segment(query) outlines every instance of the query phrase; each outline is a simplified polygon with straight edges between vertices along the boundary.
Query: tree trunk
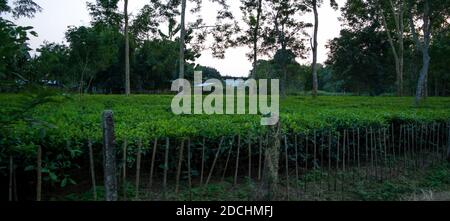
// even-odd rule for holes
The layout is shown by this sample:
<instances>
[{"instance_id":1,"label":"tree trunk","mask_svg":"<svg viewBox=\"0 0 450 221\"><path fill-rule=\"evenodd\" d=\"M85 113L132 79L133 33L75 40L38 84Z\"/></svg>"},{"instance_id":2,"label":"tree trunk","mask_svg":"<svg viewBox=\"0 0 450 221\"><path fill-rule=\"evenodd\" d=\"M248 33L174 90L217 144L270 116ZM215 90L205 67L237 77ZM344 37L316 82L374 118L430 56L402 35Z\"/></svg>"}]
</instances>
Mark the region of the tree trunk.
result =
<instances>
[{"instance_id":1,"label":"tree trunk","mask_svg":"<svg viewBox=\"0 0 450 221\"><path fill-rule=\"evenodd\" d=\"M186 0L182 0L181 10L180 37L180 48L179 61L180 69L179 78L182 79L184 78L185 72L185 34L186 36L185 24L186 4Z\"/></svg>"},{"instance_id":2,"label":"tree trunk","mask_svg":"<svg viewBox=\"0 0 450 221\"><path fill-rule=\"evenodd\" d=\"M131 93L130 88L130 59L129 57L130 53L129 49L129 45L128 20L129 19L128 14L128 0L125 0L124 2L124 6L125 26L125 93L128 97Z\"/></svg>"},{"instance_id":3,"label":"tree trunk","mask_svg":"<svg viewBox=\"0 0 450 221\"><path fill-rule=\"evenodd\" d=\"M256 78L257 58L258 52L257 54L258 44L258 37L259 33L260 21L262 9L262 0L259 0L258 3L257 13L256 20L255 29L253 35L253 67L252 76L249 78Z\"/></svg>"},{"instance_id":4,"label":"tree trunk","mask_svg":"<svg viewBox=\"0 0 450 221\"><path fill-rule=\"evenodd\" d=\"M312 67L313 84L313 88L312 93L313 97L316 97L317 95L318 89L318 85L317 66L317 48L318 44L317 39L318 30L319 22L317 6L317 0L313 0L312 2L313 6L314 18L315 22L314 27L314 33L312 45L313 58Z\"/></svg>"},{"instance_id":5,"label":"tree trunk","mask_svg":"<svg viewBox=\"0 0 450 221\"><path fill-rule=\"evenodd\" d=\"M391 0L390 2L391 6L391 10L394 17L395 27L395 32L397 36L398 40L398 50L394 44L394 40L390 32L383 9L381 9L381 14L383 23L394 58L396 70L396 78L397 92L397 96L403 96L403 80L404 58L404 36L403 38L404 30L404 26L403 19L404 17L403 2L400 3L398 11Z\"/></svg>"},{"instance_id":6,"label":"tree trunk","mask_svg":"<svg viewBox=\"0 0 450 221\"><path fill-rule=\"evenodd\" d=\"M416 107L417 106L419 105L422 98L426 95L427 83L427 77L429 68L430 60L429 52L430 36L431 32L429 10L430 12L429 4L428 0L426 0L424 6L423 24L423 28L424 38L422 46L422 63L423 61L421 72L420 70L419 79L417 85L415 103Z\"/></svg>"}]
</instances>

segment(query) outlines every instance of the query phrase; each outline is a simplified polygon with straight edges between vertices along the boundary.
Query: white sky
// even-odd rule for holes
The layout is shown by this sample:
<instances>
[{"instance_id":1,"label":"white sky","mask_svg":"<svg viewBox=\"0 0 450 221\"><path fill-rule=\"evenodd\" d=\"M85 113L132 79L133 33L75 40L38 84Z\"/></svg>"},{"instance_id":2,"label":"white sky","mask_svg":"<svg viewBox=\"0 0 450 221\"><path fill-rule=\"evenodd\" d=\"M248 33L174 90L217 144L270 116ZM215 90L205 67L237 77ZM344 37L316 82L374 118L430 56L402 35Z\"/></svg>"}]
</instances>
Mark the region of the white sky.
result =
<instances>
[{"instance_id":1,"label":"white sky","mask_svg":"<svg viewBox=\"0 0 450 221\"><path fill-rule=\"evenodd\" d=\"M30 44L33 49L39 47L44 41L61 43L64 42L64 35L68 26L72 26L89 25L90 18L86 6L86 0L35 0L43 8L42 12L37 14L35 18L31 19L22 18L17 21L18 24L25 26L33 26L39 36L30 40ZM245 55L251 49L247 48L233 48L226 51L225 59L215 59L208 50L202 52L202 56L195 62L202 65L213 67L220 71L222 75L237 76L247 76L251 68L251 63ZM341 13L330 8L326 0L325 3L319 11L320 20L318 40L319 48L318 61L323 62L326 60L328 51L325 46L328 40L338 36L341 28L341 23L337 20ZM215 13L214 6L206 2L201 13L207 24L209 20L214 24ZM129 0L129 10L135 15L142 6L146 4L147 0ZM239 0L229 0L232 9L239 17ZM313 22L312 12L304 17L306 22ZM337 0L340 7L347 1L345 0ZM309 63L311 59L298 61L302 63ZM122 11L123 5L121 1L120 6ZM186 18L189 22L189 13ZM307 32L313 33L312 29Z\"/></svg>"}]
</instances>

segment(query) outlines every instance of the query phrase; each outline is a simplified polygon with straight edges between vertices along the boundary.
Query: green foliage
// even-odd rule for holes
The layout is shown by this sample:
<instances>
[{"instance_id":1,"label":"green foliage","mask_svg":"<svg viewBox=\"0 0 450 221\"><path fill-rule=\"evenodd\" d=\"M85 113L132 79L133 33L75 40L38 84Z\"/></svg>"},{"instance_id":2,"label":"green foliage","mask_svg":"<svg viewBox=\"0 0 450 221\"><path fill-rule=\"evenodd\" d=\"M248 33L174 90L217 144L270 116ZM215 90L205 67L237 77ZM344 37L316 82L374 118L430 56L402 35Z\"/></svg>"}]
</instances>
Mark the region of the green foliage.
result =
<instances>
[{"instance_id":1,"label":"green foliage","mask_svg":"<svg viewBox=\"0 0 450 221\"><path fill-rule=\"evenodd\" d=\"M392 63L390 57L381 55L389 53L389 46L383 33L375 30L371 27L367 28L359 29L355 31L347 30L342 30L339 37L329 42L330 53L327 64L331 66L334 74L332 80L344 82L340 86L340 91L349 91L361 94L365 93L373 95L380 95L381 93L391 91L392 86L395 81L395 72L392 72Z\"/></svg>"}]
</instances>

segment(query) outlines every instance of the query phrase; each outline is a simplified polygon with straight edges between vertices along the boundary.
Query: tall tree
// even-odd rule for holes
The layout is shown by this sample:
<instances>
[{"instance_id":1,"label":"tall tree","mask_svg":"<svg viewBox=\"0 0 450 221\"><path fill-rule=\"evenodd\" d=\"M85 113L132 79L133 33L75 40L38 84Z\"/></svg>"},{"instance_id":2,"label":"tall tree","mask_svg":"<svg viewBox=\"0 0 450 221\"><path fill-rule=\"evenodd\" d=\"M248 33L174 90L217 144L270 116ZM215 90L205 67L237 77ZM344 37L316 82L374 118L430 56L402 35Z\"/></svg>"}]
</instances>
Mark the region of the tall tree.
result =
<instances>
[{"instance_id":1,"label":"tall tree","mask_svg":"<svg viewBox=\"0 0 450 221\"><path fill-rule=\"evenodd\" d=\"M186 7L186 0L181 0L181 12L180 31L180 42L179 65L180 70L179 74L179 78L182 79L184 78L185 72L185 49L186 29L185 25Z\"/></svg>"},{"instance_id":2,"label":"tall tree","mask_svg":"<svg viewBox=\"0 0 450 221\"><path fill-rule=\"evenodd\" d=\"M31 57L29 53L31 49L28 44L29 35L37 36L36 32L32 30L34 28L30 26L25 27L19 26L8 20L3 17L3 14L12 14L15 19L23 17L32 18L38 12L42 11L42 9L38 4L31 0L17 0L13 1L12 7L10 7L7 0L1 0L0 5L0 78L6 78L10 80L19 79L26 82L29 79L24 78L23 74L28 66Z\"/></svg>"},{"instance_id":3,"label":"tall tree","mask_svg":"<svg viewBox=\"0 0 450 221\"><path fill-rule=\"evenodd\" d=\"M428 0L410 0L408 4L409 22L410 29L417 48L422 53L422 67L419 74L419 78L417 82L417 86L415 100L415 105L418 106L423 97L426 95L427 81L428 72L429 70L431 57L429 52L432 35L433 32L442 27L443 24L447 23L450 18L450 2L445 0L436 0L432 1ZM418 19L422 19L422 33L420 38L415 26Z\"/></svg>"},{"instance_id":4,"label":"tall tree","mask_svg":"<svg viewBox=\"0 0 450 221\"><path fill-rule=\"evenodd\" d=\"M217 3L222 7L217 13L215 25L206 25L200 15L198 16L196 21L186 26L186 15L187 11L186 9L188 1L186 0L181 0L180 27L180 56L179 60L180 66L179 78L185 78L185 60L187 51L186 46L187 41L191 42L192 50L197 52L204 48L203 44L205 41L208 34L212 35L214 39L211 47L212 53L214 57L222 58L224 57L225 49L234 45L235 41L231 39L233 34L238 30L237 22L234 19L229 6L226 2L226 0L208 0ZM202 4L202 0L189 0L195 4L190 11L193 14L200 12Z\"/></svg>"},{"instance_id":5,"label":"tall tree","mask_svg":"<svg viewBox=\"0 0 450 221\"><path fill-rule=\"evenodd\" d=\"M129 21L128 10L128 0L125 0L124 3L124 12L125 26L124 30L125 34L125 93L128 97L131 93L130 84L130 58L129 39L129 32L128 28L129 26L128 19Z\"/></svg>"},{"instance_id":6,"label":"tall tree","mask_svg":"<svg viewBox=\"0 0 450 221\"><path fill-rule=\"evenodd\" d=\"M313 78L312 83L313 81L312 93L313 97L317 97L318 87L318 78L317 74L318 68L317 62L318 46L317 38L318 40L319 18L318 9L321 5L323 2L323 0L307 0L305 2L308 7L311 8L314 14L314 27L313 38L311 41L311 46L313 57L311 66L312 68L312 76ZM336 10L338 6L335 0L330 0L330 6Z\"/></svg>"},{"instance_id":7,"label":"tall tree","mask_svg":"<svg viewBox=\"0 0 450 221\"><path fill-rule=\"evenodd\" d=\"M405 31L404 24L405 0L389 0L388 2L384 1L379 1L379 10L382 20L383 25L388 38L389 43L391 48L395 63L396 78L397 92L397 96L403 96L404 90L403 82L404 62L404 37ZM392 29L388 22L388 18L392 18L394 22L394 26ZM397 47L395 44L395 40L391 33L392 32L395 34L397 39ZM391 9L387 10L386 8Z\"/></svg>"},{"instance_id":8,"label":"tall tree","mask_svg":"<svg viewBox=\"0 0 450 221\"><path fill-rule=\"evenodd\" d=\"M265 17L263 14L263 3L266 1L260 0L241 0L241 4L242 4L240 8L243 13L243 17L244 21L249 28L245 31L244 31L242 35L238 37L237 41L238 41L240 45L247 45L252 48L252 53L248 54L248 56L252 61L253 69L250 74L250 78L256 78L257 74L257 67L256 69L258 59L259 49L259 44L262 37L260 28L263 24Z\"/></svg>"},{"instance_id":9,"label":"tall tree","mask_svg":"<svg viewBox=\"0 0 450 221\"><path fill-rule=\"evenodd\" d=\"M279 75L281 79L281 94L286 96L287 74L288 70L287 69L289 63L292 56L304 58L304 54L306 50L304 43L306 34L304 29L311 26L311 24L300 21L300 16L306 12L307 8L305 5L297 1L291 0L274 0L269 2L267 15L268 22L274 26L268 26L264 27L263 32L264 40L261 46L261 50L266 54L270 54L277 55L275 59L281 68Z\"/></svg>"}]
</instances>

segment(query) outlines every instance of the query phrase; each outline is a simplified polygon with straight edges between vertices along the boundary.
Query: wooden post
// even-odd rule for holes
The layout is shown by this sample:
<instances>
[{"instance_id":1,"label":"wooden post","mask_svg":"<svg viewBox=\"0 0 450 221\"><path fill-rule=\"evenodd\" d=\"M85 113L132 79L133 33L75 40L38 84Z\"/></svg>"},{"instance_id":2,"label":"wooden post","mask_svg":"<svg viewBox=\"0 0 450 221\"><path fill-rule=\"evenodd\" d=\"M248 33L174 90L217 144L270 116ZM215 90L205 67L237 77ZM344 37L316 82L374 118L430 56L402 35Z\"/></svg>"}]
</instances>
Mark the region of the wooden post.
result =
<instances>
[{"instance_id":1,"label":"wooden post","mask_svg":"<svg viewBox=\"0 0 450 221\"><path fill-rule=\"evenodd\" d=\"M249 164L249 172L248 170L249 175L248 173L249 180L251 180L251 173L252 167L251 169L252 165L252 157L251 146L252 148L251 142L251 138L249 138L248 141L249 142L248 144Z\"/></svg>"},{"instance_id":2,"label":"wooden post","mask_svg":"<svg viewBox=\"0 0 450 221\"><path fill-rule=\"evenodd\" d=\"M149 188L151 188L153 183L153 177L155 161L156 154L158 142L158 139L156 138L155 137L153 151L151 161L150 178L149 184Z\"/></svg>"},{"instance_id":3,"label":"wooden post","mask_svg":"<svg viewBox=\"0 0 450 221\"><path fill-rule=\"evenodd\" d=\"M261 191L262 189L262 196L267 200L272 200L277 198L278 193L279 175L278 177L279 164L281 141L280 132L281 134L281 125L279 121L278 123L274 125L269 127L269 131L267 135L267 145L265 149L264 166L263 173Z\"/></svg>"},{"instance_id":4,"label":"wooden post","mask_svg":"<svg viewBox=\"0 0 450 221\"><path fill-rule=\"evenodd\" d=\"M330 182L331 168L331 145L332 147L331 133L332 133L330 129L328 136L328 163L327 180L328 189L330 192L331 188Z\"/></svg>"},{"instance_id":5,"label":"wooden post","mask_svg":"<svg viewBox=\"0 0 450 221\"><path fill-rule=\"evenodd\" d=\"M177 170L176 183L175 192L178 196L179 190L179 185L181 173L182 163L183 159L184 145L184 138L181 142L179 153L178 165Z\"/></svg>"},{"instance_id":6,"label":"wooden post","mask_svg":"<svg viewBox=\"0 0 450 221\"><path fill-rule=\"evenodd\" d=\"M42 182L42 148L39 144L37 151L37 178L36 195L36 201L41 201Z\"/></svg>"},{"instance_id":7,"label":"wooden post","mask_svg":"<svg viewBox=\"0 0 450 221\"><path fill-rule=\"evenodd\" d=\"M234 181L234 185L237 185L238 176L239 164L240 148L241 137L242 136L238 135L238 143L237 152L236 161L235 168Z\"/></svg>"},{"instance_id":8,"label":"wooden post","mask_svg":"<svg viewBox=\"0 0 450 221\"><path fill-rule=\"evenodd\" d=\"M305 145L304 144L305 150L305 158L304 175L304 189L305 195L307 191L308 181L306 176L308 169L308 157L309 159L308 152L308 135L306 132L305 137L305 141L304 139Z\"/></svg>"},{"instance_id":9,"label":"wooden post","mask_svg":"<svg viewBox=\"0 0 450 221\"><path fill-rule=\"evenodd\" d=\"M10 154L9 170L10 174L9 172L9 201L13 201L13 179L14 167L13 156L11 155Z\"/></svg>"},{"instance_id":10,"label":"wooden post","mask_svg":"<svg viewBox=\"0 0 450 221\"><path fill-rule=\"evenodd\" d=\"M188 144L187 148L188 156L188 180L189 194L189 198L192 202L192 183L191 174L192 176L191 169L191 141L188 137Z\"/></svg>"},{"instance_id":11,"label":"wooden post","mask_svg":"<svg viewBox=\"0 0 450 221\"><path fill-rule=\"evenodd\" d=\"M212 174L213 173L216 162L220 154L221 149L223 141L224 141L224 137L222 137L217 151L212 165L208 176L206 181L205 186L207 186L211 178Z\"/></svg>"},{"instance_id":12,"label":"wooden post","mask_svg":"<svg viewBox=\"0 0 450 221\"><path fill-rule=\"evenodd\" d=\"M168 157L170 145L170 140L167 136L166 141L165 156L164 163L164 167L163 184L163 197L166 198L167 188L167 181L168 163Z\"/></svg>"},{"instance_id":13,"label":"wooden post","mask_svg":"<svg viewBox=\"0 0 450 221\"><path fill-rule=\"evenodd\" d=\"M123 160L123 172L122 176L123 188L123 196L126 201L127 197L127 183L126 179L127 169L127 139L125 138L123 142L123 157L122 162Z\"/></svg>"},{"instance_id":14,"label":"wooden post","mask_svg":"<svg viewBox=\"0 0 450 221\"><path fill-rule=\"evenodd\" d=\"M228 154L224 169L221 181L223 182L225 178L228 166L232 151L233 145L233 140L232 143L228 152ZM234 141L234 136L233 139Z\"/></svg>"},{"instance_id":15,"label":"wooden post","mask_svg":"<svg viewBox=\"0 0 450 221\"><path fill-rule=\"evenodd\" d=\"M450 164L450 122L449 120L447 127L448 132L447 141L447 162L449 162Z\"/></svg>"},{"instance_id":16,"label":"wooden post","mask_svg":"<svg viewBox=\"0 0 450 221\"><path fill-rule=\"evenodd\" d=\"M262 163L262 139L263 138L259 137L259 157L258 172L258 181L262 180L261 179Z\"/></svg>"},{"instance_id":17,"label":"wooden post","mask_svg":"<svg viewBox=\"0 0 450 221\"><path fill-rule=\"evenodd\" d=\"M141 160L141 154L142 144L142 140L139 140L138 143L138 147L136 161L136 172L135 189L135 199L138 200L139 198L139 194L140 178Z\"/></svg>"},{"instance_id":18,"label":"wooden post","mask_svg":"<svg viewBox=\"0 0 450 221\"><path fill-rule=\"evenodd\" d=\"M296 187L297 196L298 198L299 188L299 176L298 159L298 138L297 134L294 134L295 140L294 138L295 154L295 165L296 181L295 179Z\"/></svg>"},{"instance_id":19,"label":"wooden post","mask_svg":"<svg viewBox=\"0 0 450 221\"><path fill-rule=\"evenodd\" d=\"M365 162L366 176L366 180L368 179L369 175L369 165L368 167L369 161L369 149L368 151L369 144L368 146L369 140L368 133L368 129L369 128L365 127Z\"/></svg>"},{"instance_id":20,"label":"wooden post","mask_svg":"<svg viewBox=\"0 0 450 221\"><path fill-rule=\"evenodd\" d=\"M207 138L203 137L202 150L201 168L200 181L200 185L203 185L204 175L204 171L205 155L205 145L206 139Z\"/></svg>"},{"instance_id":21,"label":"wooden post","mask_svg":"<svg viewBox=\"0 0 450 221\"><path fill-rule=\"evenodd\" d=\"M288 202L290 198L289 181L290 181L289 176L289 165L288 150L288 146L287 135L284 135L285 151L285 167L286 173L286 192Z\"/></svg>"},{"instance_id":22,"label":"wooden post","mask_svg":"<svg viewBox=\"0 0 450 221\"><path fill-rule=\"evenodd\" d=\"M116 162L115 143L114 127L113 112L109 110L103 112L103 145L104 143L103 152L104 175L105 195L105 201L117 201L118 198L117 189Z\"/></svg>"},{"instance_id":23,"label":"wooden post","mask_svg":"<svg viewBox=\"0 0 450 221\"><path fill-rule=\"evenodd\" d=\"M96 181L95 174L95 169L93 153L92 141L89 138L88 143L89 152L90 166L90 170L91 178L93 193L93 198L95 202L97 199Z\"/></svg>"}]
</instances>

